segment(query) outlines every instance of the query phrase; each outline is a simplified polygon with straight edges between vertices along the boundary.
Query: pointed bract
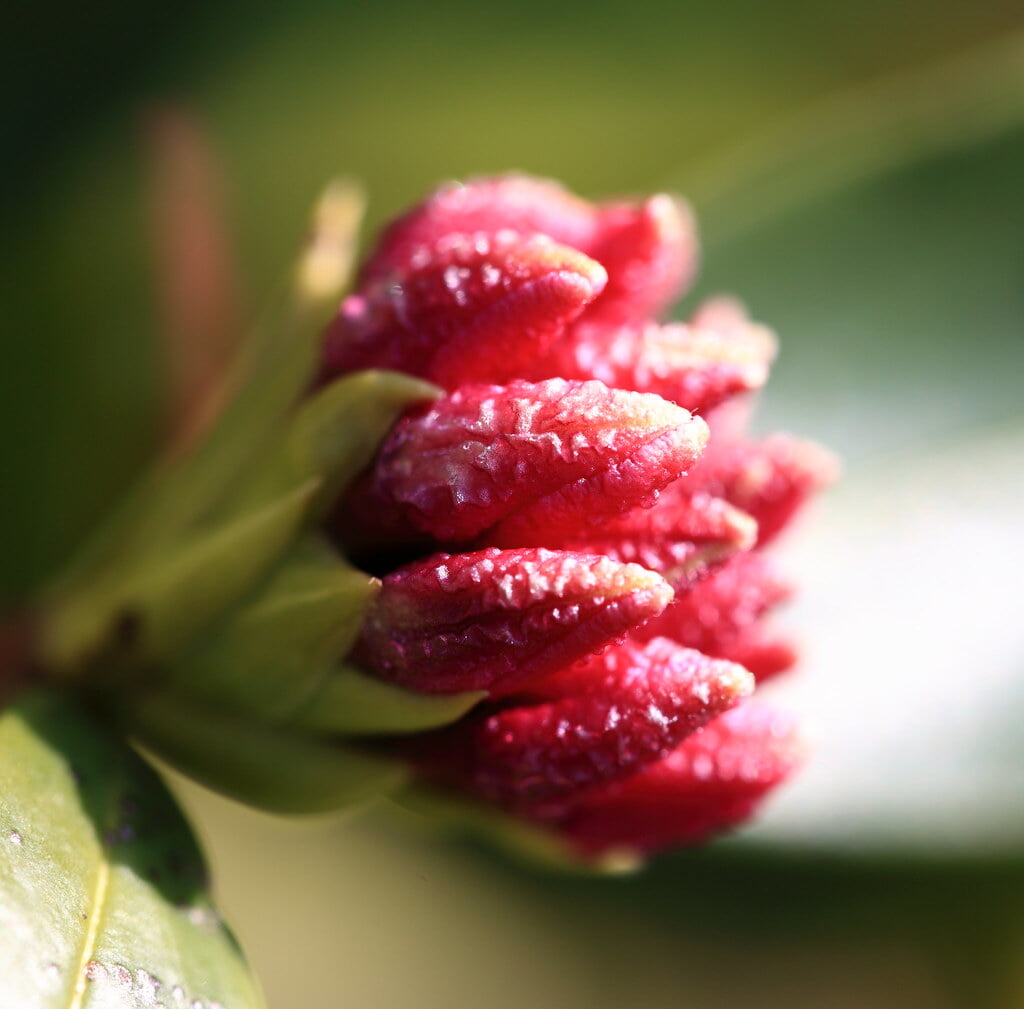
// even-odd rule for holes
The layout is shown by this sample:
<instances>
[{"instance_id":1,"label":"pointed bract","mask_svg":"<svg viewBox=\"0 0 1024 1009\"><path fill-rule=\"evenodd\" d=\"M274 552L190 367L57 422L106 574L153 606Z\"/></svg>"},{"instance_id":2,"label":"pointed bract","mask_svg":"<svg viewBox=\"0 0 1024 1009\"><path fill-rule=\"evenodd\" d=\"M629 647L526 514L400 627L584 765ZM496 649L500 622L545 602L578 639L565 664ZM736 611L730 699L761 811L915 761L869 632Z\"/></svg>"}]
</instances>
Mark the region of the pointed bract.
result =
<instances>
[{"instance_id":1,"label":"pointed bract","mask_svg":"<svg viewBox=\"0 0 1024 1009\"><path fill-rule=\"evenodd\" d=\"M370 491L383 507L399 508L411 526L443 542L469 542L489 529L488 543L507 546L545 543L536 530L555 530L577 524L581 518L612 514L647 500L695 463L706 443L707 428L702 420L656 397L612 390L599 383L552 380L541 383L514 382L506 386L466 386L398 424L380 452Z\"/></svg>"},{"instance_id":2,"label":"pointed bract","mask_svg":"<svg viewBox=\"0 0 1024 1009\"><path fill-rule=\"evenodd\" d=\"M758 546L766 545L785 529L812 496L835 481L840 466L834 455L815 443L783 435L776 435L759 442L742 442L717 446L691 476L691 483L706 488L709 492L723 497L755 518L759 529Z\"/></svg>"},{"instance_id":3,"label":"pointed bract","mask_svg":"<svg viewBox=\"0 0 1024 1009\"><path fill-rule=\"evenodd\" d=\"M672 598L672 588L659 576L637 565L623 565L603 557L538 549L506 550L490 549L466 554L439 554L397 570L384 578L381 591L370 610L352 660L395 684L426 692L457 692L487 689L494 696L514 690L602 648L663 610Z\"/></svg>"},{"instance_id":4,"label":"pointed bract","mask_svg":"<svg viewBox=\"0 0 1024 1009\"><path fill-rule=\"evenodd\" d=\"M608 278L603 267L582 254L542 236L524 238L512 231L494 233L452 234L417 249L407 265L346 299L325 337L319 382L358 368L390 368L423 377L449 390L468 381L498 383L525 375L532 364L603 289Z\"/></svg>"},{"instance_id":5,"label":"pointed bract","mask_svg":"<svg viewBox=\"0 0 1024 1009\"><path fill-rule=\"evenodd\" d=\"M763 616L791 596L792 586L781 574L772 558L760 553L746 553L737 555L721 568L678 595L672 605L656 620L637 633L642 637L663 635L687 647L695 648L709 655L724 657L743 636L753 630Z\"/></svg>"},{"instance_id":6,"label":"pointed bract","mask_svg":"<svg viewBox=\"0 0 1024 1009\"><path fill-rule=\"evenodd\" d=\"M806 747L792 717L748 702L722 715L688 738L670 755L629 778L588 794L563 818L558 830L590 857L615 852L645 854L672 847L699 844L749 818L766 795L785 780L802 763Z\"/></svg>"},{"instance_id":7,"label":"pointed bract","mask_svg":"<svg viewBox=\"0 0 1024 1009\"><path fill-rule=\"evenodd\" d=\"M542 370L573 378L596 378L613 387L657 394L692 411L707 411L732 396L759 389L765 382L777 349L774 335L766 328L747 321L730 329L699 324L639 322L613 327L600 326L588 321L580 323L552 348L548 359L534 364L532 374Z\"/></svg>"},{"instance_id":8,"label":"pointed bract","mask_svg":"<svg viewBox=\"0 0 1024 1009\"><path fill-rule=\"evenodd\" d=\"M518 705L473 716L421 742L420 758L427 773L493 802L516 808L538 809L540 804L560 803L564 796L578 797L584 790L627 777L643 766L668 754L683 738L748 695L753 690L753 677L739 666L707 657L662 638L641 645L626 641L527 688L531 696Z\"/></svg>"}]
</instances>

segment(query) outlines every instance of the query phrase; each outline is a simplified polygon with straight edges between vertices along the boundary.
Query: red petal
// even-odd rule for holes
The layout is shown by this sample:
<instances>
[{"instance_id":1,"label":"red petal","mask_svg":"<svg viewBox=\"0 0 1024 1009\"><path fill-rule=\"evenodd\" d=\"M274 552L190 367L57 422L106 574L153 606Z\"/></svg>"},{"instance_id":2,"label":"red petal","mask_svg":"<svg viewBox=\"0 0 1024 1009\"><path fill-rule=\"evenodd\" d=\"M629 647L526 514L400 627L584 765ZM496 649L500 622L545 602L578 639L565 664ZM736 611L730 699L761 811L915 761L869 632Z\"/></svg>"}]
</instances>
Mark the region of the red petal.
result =
<instances>
[{"instance_id":1,"label":"red petal","mask_svg":"<svg viewBox=\"0 0 1024 1009\"><path fill-rule=\"evenodd\" d=\"M442 778L488 800L514 806L535 805L629 776L642 766L665 756L685 737L753 691L753 677L735 664L713 660L661 638L644 645L624 642L536 685L531 694L541 693L552 699L474 716L434 736L427 747Z\"/></svg>"},{"instance_id":2,"label":"red petal","mask_svg":"<svg viewBox=\"0 0 1024 1009\"><path fill-rule=\"evenodd\" d=\"M492 549L466 554L439 554L384 577L381 592L367 618L354 658L384 678L419 691L444 693L500 687L505 692L592 653L663 610L673 596L670 586L659 576L636 565L621 565L607 558L539 549L501 550Z\"/></svg>"},{"instance_id":3,"label":"red petal","mask_svg":"<svg viewBox=\"0 0 1024 1009\"><path fill-rule=\"evenodd\" d=\"M765 382L776 351L776 341L771 331L746 319L728 325L699 322L662 324L639 322L617 327L605 327L591 323L592 313L588 312L586 318L554 345L548 359L535 363L531 375L545 370L570 378L597 378L611 387L655 393L692 411L707 411L732 396L759 389Z\"/></svg>"},{"instance_id":4,"label":"red petal","mask_svg":"<svg viewBox=\"0 0 1024 1009\"><path fill-rule=\"evenodd\" d=\"M432 404L424 413L401 420L385 443L375 469L373 493L401 508L411 525L444 542L468 541L501 523L488 537L490 542L507 547L545 542L537 529L574 526L582 519L612 514L643 502L695 463L707 439L705 422L656 397L608 389L598 382L568 382L558 379L538 384L515 382L507 386L467 386Z\"/></svg>"},{"instance_id":5,"label":"red petal","mask_svg":"<svg viewBox=\"0 0 1024 1009\"><path fill-rule=\"evenodd\" d=\"M695 648L710 655L724 657L740 636L752 629L765 613L791 596L793 587L779 573L772 559L760 553L746 553L735 556L724 566L676 597L672 606L639 633L642 638L661 634L687 647Z\"/></svg>"},{"instance_id":6,"label":"red petal","mask_svg":"<svg viewBox=\"0 0 1024 1009\"><path fill-rule=\"evenodd\" d=\"M722 496L757 520L759 529L758 545L762 546L774 539L790 522L811 496L834 481L838 474L838 463L833 455L816 444L777 434L759 443L726 444L712 452L690 478L692 485L704 487L711 493Z\"/></svg>"},{"instance_id":7,"label":"red petal","mask_svg":"<svg viewBox=\"0 0 1024 1009\"><path fill-rule=\"evenodd\" d=\"M568 814L558 828L587 854L596 855L621 851L647 853L675 846L697 844L748 819L768 792L783 782L802 763L805 747L793 718L748 703L722 715L688 738L665 759L647 767L630 778L587 794Z\"/></svg>"},{"instance_id":8,"label":"red petal","mask_svg":"<svg viewBox=\"0 0 1024 1009\"><path fill-rule=\"evenodd\" d=\"M623 562L636 562L661 574L678 590L703 577L710 567L720 565L738 552L748 550L756 540L757 526L751 518L721 498L713 498L704 493L688 494L672 493L673 484L650 507L633 509L621 516L607 520L594 529L587 528L569 535L557 542L543 542L547 546L606 555Z\"/></svg>"},{"instance_id":9,"label":"red petal","mask_svg":"<svg viewBox=\"0 0 1024 1009\"><path fill-rule=\"evenodd\" d=\"M674 196L658 194L640 203L620 203L601 206L599 232L594 245L582 247L608 269L609 281L607 289L589 314L590 318L612 324L659 315L673 303L692 279L697 263L697 242L694 218L687 204Z\"/></svg>"},{"instance_id":10,"label":"red petal","mask_svg":"<svg viewBox=\"0 0 1024 1009\"><path fill-rule=\"evenodd\" d=\"M509 231L496 234L453 234L419 250L407 267L346 300L325 338L320 381L360 368L390 368L421 376L450 389L468 381L500 382L524 375L527 368L604 287L608 276L598 263L541 235L527 239Z\"/></svg>"},{"instance_id":11,"label":"red petal","mask_svg":"<svg viewBox=\"0 0 1024 1009\"><path fill-rule=\"evenodd\" d=\"M794 666L799 658L799 652L794 642L784 635L764 626L763 622L758 622L739 634L736 639L722 647L720 656L741 665L754 675L759 683L788 670Z\"/></svg>"},{"instance_id":12,"label":"red petal","mask_svg":"<svg viewBox=\"0 0 1024 1009\"><path fill-rule=\"evenodd\" d=\"M692 277L696 263L696 239L692 214L682 201L663 194L638 203L619 202L597 207L575 196L556 183L520 175L507 175L444 185L388 228L362 272L362 282L391 278L395 271L404 270L422 249L453 233L482 233L494 235L505 229L526 236L539 233L590 256L607 267L610 285L594 306L594 317L612 324L657 313L670 304Z\"/></svg>"},{"instance_id":13,"label":"red petal","mask_svg":"<svg viewBox=\"0 0 1024 1009\"><path fill-rule=\"evenodd\" d=\"M505 229L526 236L537 234L546 235L560 243L585 252L595 242L598 226L597 212L591 204L573 195L556 182L511 174L472 180L466 184L454 182L441 186L423 202L392 223L382 235L373 254L361 271L362 282L389 278L394 272L406 269L420 249L432 247L438 241L453 233L497 233Z\"/></svg>"}]
</instances>

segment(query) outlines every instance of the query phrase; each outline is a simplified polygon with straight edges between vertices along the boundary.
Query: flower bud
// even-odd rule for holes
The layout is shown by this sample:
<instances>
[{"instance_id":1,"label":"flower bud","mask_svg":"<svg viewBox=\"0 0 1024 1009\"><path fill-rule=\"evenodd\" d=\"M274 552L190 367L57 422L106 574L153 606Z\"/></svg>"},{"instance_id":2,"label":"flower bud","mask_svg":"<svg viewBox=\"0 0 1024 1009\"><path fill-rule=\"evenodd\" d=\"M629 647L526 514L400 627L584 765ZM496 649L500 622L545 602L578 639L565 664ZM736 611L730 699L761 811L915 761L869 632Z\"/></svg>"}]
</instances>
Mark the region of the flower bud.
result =
<instances>
[{"instance_id":1,"label":"flower bud","mask_svg":"<svg viewBox=\"0 0 1024 1009\"><path fill-rule=\"evenodd\" d=\"M558 831L584 853L608 857L610 852L645 854L665 848L699 844L749 818L765 795L787 778L802 763L805 747L793 717L749 703L726 713L686 739L675 751L632 777L587 794L557 825Z\"/></svg>"},{"instance_id":2,"label":"flower bud","mask_svg":"<svg viewBox=\"0 0 1024 1009\"><path fill-rule=\"evenodd\" d=\"M628 777L646 764L661 758L691 733L753 691L753 679L746 670L731 663L714 660L664 639L655 639L643 645L626 641L524 688L521 696L489 711L486 705L471 717L419 742L413 749L423 772L432 778L510 808L537 810L569 797L570 802L587 789Z\"/></svg>"},{"instance_id":3,"label":"flower bud","mask_svg":"<svg viewBox=\"0 0 1024 1009\"><path fill-rule=\"evenodd\" d=\"M541 549L487 550L464 554L439 554L388 574L365 622L352 660L387 680L420 692L441 693L488 690L492 697L507 694L592 653L663 610L672 598L672 589L660 576L639 566L618 563L603 557Z\"/></svg>"},{"instance_id":4,"label":"flower bud","mask_svg":"<svg viewBox=\"0 0 1024 1009\"><path fill-rule=\"evenodd\" d=\"M554 379L540 383L514 382L507 386L466 386L400 422L384 444L373 471L372 482L360 490L372 498L349 513L391 517L393 524L411 526L441 542L469 542L487 531L488 542L505 547L543 542L540 537L577 525L583 516L607 516L652 499L654 493L694 465L705 445L708 433L705 422L655 396L610 390L599 382L569 382Z\"/></svg>"},{"instance_id":5,"label":"flower bud","mask_svg":"<svg viewBox=\"0 0 1024 1009\"><path fill-rule=\"evenodd\" d=\"M491 236L486 233L448 235L431 246L420 247L407 265L343 302L338 317L325 336L320 382L358 368L390 368L421 376L450 390L470 381L503 382L522 376L603 289L608 277L602 265L539 234L527 238L505 229Z\"/></svg>"}]
</instances>

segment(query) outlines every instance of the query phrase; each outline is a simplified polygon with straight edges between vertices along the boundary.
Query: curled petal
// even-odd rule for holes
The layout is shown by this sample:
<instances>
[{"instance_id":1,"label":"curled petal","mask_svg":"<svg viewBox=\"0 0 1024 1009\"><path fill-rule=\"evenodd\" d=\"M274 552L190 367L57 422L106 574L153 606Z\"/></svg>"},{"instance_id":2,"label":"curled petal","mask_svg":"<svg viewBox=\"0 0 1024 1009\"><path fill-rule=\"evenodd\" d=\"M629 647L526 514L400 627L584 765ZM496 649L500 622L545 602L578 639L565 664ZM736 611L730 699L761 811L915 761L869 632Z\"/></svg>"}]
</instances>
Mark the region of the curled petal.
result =
<instances>
[{"instance_id":1,"label":"curled petal","mask_svg":"<svg viewBox=\"0 0 1024 1009\"><path fill-rule=\"evenodd\" d=\"M687 647L695 648L710 655L724 657L740 637L750 631L767 612L791 596L793 587L778 571L772 559L761 553L744 553L736 556L721 568L677 596L672 606L639 633L643 636L664 635Z\"/></svg>"},{"instance_id":2,"label":"curled petal","mask_svg":"<svg viewBox=\"0 0 1024 1009\"><path fill-rule=\"evenodd\" d=\"M793 718L749 702L720 716L684 740L671 754L629 778L586 794L562 819L557 828L583 852L591 856L616 852L650 853L675 846L699 844L749 818L768 792L780 784L802 763L806 747Z\"/></svg>"},{"instance_id":3,"label":"curled petal","mask_svg":"<svg viewBox=\"0 0 1024 1009\"><path fill-rule=\"evenodd\" d=\"M749 550L757 539L757 526L753 519L721 498L714 498L702 492L693 494L671 493L671 486L649 507L635 508L598 526L578 529L558 542L548 542L546 546L604 554L622 562L634 562L661 573L678 591L700 578L711 568L723 563L738 552Z\"/></svg>"},{"instance_id":4,"label":"curled petal","mask_svg":"<svg viewBox=\"0 0 1024 1009\"><path fill-rule=\"evenodd\" d=\"M398 509L410 525L442 542L467 542L500 524L487 540L502 547L546 542L539 530L577 525L581 518L609 515L644 502L694 464L707 443L706 423L658 397L611 390L599 383L552 380L541 383L514 382L507 386L466 386L397 424L378 457L370 490L384 508Z\"/></svg>"},{"instance_id":5,"label":"curled petal","mask_svg":"<svg viewBox=\"0 0 1024 1009\"><path fill-rule=\"evenodd\" d=\"M604 287L607 279L604 268L584 255L541 236L525 238L506 230L494 234L451 234L417 250L408 264L346 299L324 339L320 382L359 368L390 368L423 377L449 389L468 381L501 382L525 374L529 366Z\"/></svg>"},{"instance_id":6,"label":"curled petal","mask_svg":"<svg viewBox=\"0 0 1024 1009\"><path fill-rule=\"evenodd\" d=\"M776 537L815 493L832 483L837 478L839 465L834 455L816 444L783 435L777 435L756 443L727 444L716 449L690 477L691 482L725 498L757 520L759 530L758 545L763 546Z\"/></svg>"},{"instance_id":7,"label":"curled petal","mask_svg":"<svg viewBox=\"0 0 1024 1009\"><path fill-rule=\"evenodd\" d=\"M672 598L672 589L660 576L637 565L623 565L603 557L538 549L502 550L490 549L466 554L439 554L405 567L385 577L380 592L365 621L353 660L386 679L420 692L441 693L489 689L493 694L509 691L589 655L663 610Z\"/></svg>"},{"instance_id":8,"label":"curled petal","mask_svg":"<svg viewBox=\"0 0 1024 1009\"><path fill-rule=\"evenodd\" d=\"M754 684L750 674L735 664L714 660L662 638L642 645L626 641L533 685L534 700L471 717L433 736L420 751L428 772L490 801L515 807L545 804L624 777L669 753L682 739L750 693Z\"/></svg>"}]
</instances>

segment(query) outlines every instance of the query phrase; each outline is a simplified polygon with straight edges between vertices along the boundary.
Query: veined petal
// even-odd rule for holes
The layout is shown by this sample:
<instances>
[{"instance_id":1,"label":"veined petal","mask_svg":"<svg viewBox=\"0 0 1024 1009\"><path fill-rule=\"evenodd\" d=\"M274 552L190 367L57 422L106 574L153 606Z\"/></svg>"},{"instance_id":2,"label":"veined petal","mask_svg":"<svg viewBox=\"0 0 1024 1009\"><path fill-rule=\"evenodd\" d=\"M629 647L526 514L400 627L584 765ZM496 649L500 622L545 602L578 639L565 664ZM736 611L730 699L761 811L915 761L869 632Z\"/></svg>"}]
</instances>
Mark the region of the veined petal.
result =
<instances>
[{"instance_id":1,"label":"veined petal","mask_svg":"<svg viewBox=\"0 0 1024 1009\"><path fill-rule=\"evenodd\" d=\"M806 746L792 717L748 702L722 715L685 739L671 754L629 778L586 794L563 818L557 829L587 855L607 854L614 851L648 853L667 848L701 843L749 818L766 795L785 780L803 762Z\"/></svg>"},{"instance_id":2,"label":"veined petal","mask_svg":"<svg viewBox=\"0 0 1024 1009\"><path fill-rule=\"evenodd\" d=\"M598 382L570 382L555 379L541 383L514 382L506 386L465 386L397 424L379 455L369 491L386 507L399 508L410 525L442 542L469 542L488 530L488 542L504 546L543 544L545 534L577 525L581 519L612 515L647 501L696 462L707 440L707 424L686 411L655 396L611 390Z\"/></svg>"},{"instance_id":3,"label":"veined petal","mask_svg":"<svg viewBox=\"0 0 1024 1009\"><path fill-rule=\"evenodd\" d=\"M465 554L438 554L385 576L380 593L369 612L352 660L386 679L418 691L443 693L488 689L494 694L506 693L592 653L663 610L672 598L672 589L660 576L637 565L623 565L603 557L539 549L503 550L491 549Z\"/></svg>"},{"instance_id":4,"label":"veined petal","mask_svg":"<svg viewBox=\"0 0 1024 1009\"><path fill-rule=\"evenodd\" d=\"M539 235L526 238L505 229L496 233L450 234L416 250L409 263L346 299L325 337L319 382L359 368L390 368L423 377L449 389L468 381L501 382L525 375L532 364L602 290L608 278L602 266L580 253Z\"/></svg>"},{"instance_id":5,"label":"veined petal","mask_svg":"<svg viewBox=\"0 0 1024 1009\"><path fill-rule=\"evenodd\" d=\"M613 324L660 312L679 295L694 273L697 257L697 240L692 213L682 199L662 194L637 202L620 201L602 205L589 204L554 182L513 174L446 184L395 222L383 233L374 254L361 271L362 283L389 278L396 271L404 270L422 250L454 232L494 234L506 229L525 236L541 234L594 258L609 270L609 286L593 307L594 317Z\"/></svg>"},{"instance_id":6,"label":"veined petal","mask_svg":"<svg viewBox=\"0 0 1024 1009\"><path fill-rule=\"evenodd\" d=\"M617 388L657 394L692 411L707 411L734 395L757 390L766 382L776 351L776 339L769 329L746 320L730 327L700 323L673 323L637 322L615 327L596 325L587 317L553 347L549 358L534 365L532 373L547 370L569 378L595 378Z\"/></svg>"},{"instance_id":7,"label":"veined petal","mask_svg":"<svg viewBox=\"0 0 1024 1009\"><path fill-rule=\"evenodd\" d=\"M473 716L421 742L420 757L427 773L493 802L514 807L531 806L578 795L581 791L629 776L644 765L663 757L688 735L753 691L753 677L739 666L681 648L664 638L642 645L625 641L531 687L532 701Z\"/></svg>"},{"instance_id":8,"label":"veined petal","mask_svg":"<svg viewBox=\"0 0 1024 1009\"><path fill-rule=\"evenodd\" d=\"M757 525L753 519L721 498L714 498L705 493L675 493L675 484L669 486L650 507L639 507L592 527L577 529L557 542L544 542L545 546L603 554L622 562L636 562L661 574L678 590L687 587L710 569L723 563L738 552L749 550L757 539Z\"/></svg>"}]
</instances>

